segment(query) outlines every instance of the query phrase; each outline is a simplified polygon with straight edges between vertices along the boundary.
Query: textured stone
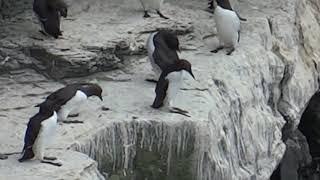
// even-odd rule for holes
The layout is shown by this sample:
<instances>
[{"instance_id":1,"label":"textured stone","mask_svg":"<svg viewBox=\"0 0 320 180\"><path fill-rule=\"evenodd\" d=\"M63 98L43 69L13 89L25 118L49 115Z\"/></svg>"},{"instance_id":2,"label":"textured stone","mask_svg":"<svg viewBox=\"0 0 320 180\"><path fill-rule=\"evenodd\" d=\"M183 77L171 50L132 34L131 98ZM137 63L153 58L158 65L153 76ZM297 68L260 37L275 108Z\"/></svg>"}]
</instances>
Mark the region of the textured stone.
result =
<instances>
[{"instance_id":1,"label":"textured stone","mask_svg":"<svg viewBox=\"0 0 320 180\"><path fill-rule=\"evenodd\" d=\"M11 156L5 160L0 160L1 175L0 176L1 179L19 179L23 180L32 179L46 179L50 180L57 179L72 179L85 180L89 179L96 180L104 180L103 176L97 171L97 163L84 154L72 151L66 151L60 152L55 151L54 154L59 156L59 161L63 164L61 167L57 167L50 165L37 162L36 161L23 163L20 163L16 160L19 158L16 154Z\"/></svg>"},{"instance_id":2,"label":"textured stone","mask_svg":"<svg viewBox=\"0 0 320 180\"><path fill-rule=\"evenodd\" d=\"M70 0L70 19L63 21L64 39L54 40L50 39L36 40L31 37L44 38L37 31L38 25L31 23L34 19L30 10L24 12L22 20L16 17L6 21L0 42L1 46L10 58L18 48L22 54L15 58L20 64L25 63L22 57L26 55L27 66L46 76L40 75L31 70L12 71L1 76L0 123L5 125L0 127L0 145L1 153L19 151L22 147L22 139L28 118L37 110L33 105L40 102L49 93L69 82L86 81L99 83L103 88L104 103L93 98L83 107L79 119L86 123L78 125L60 125L57 140L49 150L59 149L63 153L67 149L83 152L99 162L99 169L106 172L111 178L118 179L124 176L142 177L140 172L148 172L152 176L165 174L170 177L185 177L175 173L179 172L188 173L188 177L197 179L238 180L268 180L285 154L285 145L282 140L290 140L287 147L293 147L292 154L299 148L292 138L308 101L318 88L319 39L320 34L313 30L319 29L319 13L317 0L286 0L282 1L270 0L252 0L234 1L242 16L248 18L248 22L242 22L240 44L232 56L226 56L224 50L216 54L209 53L217 44L213 18L211 14L205 12L206 0L196 1L185 1L173 0L165 4L163 12L172 19L167 21L152 13L153 18L145 19L137 1L100 1ZM179 33L183 52L179 55L192 63L196 81L187 79L178 97L176 105L190 112L191 118L169 113L166 108L155 110L150 107L154 97L154 85L143 80L151 74L150 66L146 60L144 45L149 32L160 28L170 28ZM113 60L118 66L121 61L121 68L109 72L91 73L110 69L102 69ZM49 75L58 78L93 74L87 77L66 79L57 83L44 77ZM50 62L58 61L56 71L50 71ZM35 177L49 170L45 168L38 172L34 172ZM13 162L6 165L14 169ZM57 173L47 172L54 177ZM107 112L102 107L111 108ZM140 158L145 155L151 158ZM0 168L1 176L4 171Z\"/></svg>"},{"instance_id":3,"label":"textured stone","mask_svg":"<svg viewBox=\"0 0 320 180\"><path fill-rule=\"evenodd\" d=\"M143 42L145 36L141 37L144 33L161 29L171 29L175 31L179 34L184 34L192 32L192 27L187 19L183 20L171 20L165 21L157 19L144 20L139 13L134 12L141 6L134 0L130 0L133 6L128 7L127 0L122 2L109 0L107 1L98 0L89 2L69 1L68 3L70 7L69 12L69 17L62 20L62 29L64 36L58 40L54 40L50 37L45 37L37 31L41 28L35 18L31 8L25 8L25 6L32 7L31 1L25 2L23 7L20 6L23 2L11 5L15 7L14 12L18 13L9 13L10 17L10 21L5 21L1 26L0 34L4 35L0 42L0 48L11 48L10 44L15 44L14 53L22 53L26 56L31 57L37 69L56 79L71 77L79 77L102 71L107 71L117 69L126 60L118 54L123 54L128 56L133 54L138 55L144 53L143 45L136 46L136 42ZM21 68L28 66L28 61L21 61ZM116 7L114 12L110 12L102 9L107 9L111 7ZM135 13L134 17L131 13ZM22 9L25 12L21 13Z\"/></svg>"}]
</instances>

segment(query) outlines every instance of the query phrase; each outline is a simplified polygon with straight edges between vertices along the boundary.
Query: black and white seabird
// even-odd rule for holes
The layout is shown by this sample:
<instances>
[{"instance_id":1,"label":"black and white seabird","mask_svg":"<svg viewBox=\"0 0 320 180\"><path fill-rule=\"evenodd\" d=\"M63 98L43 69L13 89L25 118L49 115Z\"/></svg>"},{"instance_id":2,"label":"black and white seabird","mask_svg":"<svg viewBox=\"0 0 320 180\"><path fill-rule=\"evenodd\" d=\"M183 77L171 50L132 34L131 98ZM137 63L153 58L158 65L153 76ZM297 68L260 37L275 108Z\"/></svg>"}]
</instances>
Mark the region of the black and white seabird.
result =
<instances>
[{"instance_id":1,"label":"black and white seabird","mask_svg":"<svg viewBox=\"0 0 320 180\"><path fill-rule=\"evenodd\" d=\"M51 142L52 139L55 135L56 130L57 126L57 114L55 110L57 109L56 105L50 101L44 101L40 106L39 111L35 116L31 117L28 123L27 128L24 139L24 145L22 155L18 162L21 162L35 158L40 160L43 163L47 163L58 166L62 164L53 162L51 162L57 159L54 157L48 157L44 156L44 152L46 148Z\"/></svg>"},{"instance_id":2,"label":"black and white seabird","mask_svg":"<svg viewBox=\"0 0 320 180\"><path fill-rule=\"evenodd\" d=\"M233 11L233 9L232 8L229 0L216 0L216 1L219 5L221 7L225 9L227 9ZM209 0L208 5L210 6L208 7L210 10L214 10L214 8L213 1L215 0ZM235 10L235 12L241 21L247 21L247 19L246 18L242 18Z\"/></svg>"},{"instance_id":3,"label":"black and white seabird","mask_svg":"<svg viewBox=\"0 0 320 180\"><path fill-rule=\"evenodd\" d=\"M178 51L180 51L179 46L179 42L178 38L175 34L170 32L166 30L160 30L160 31L152 33L149 37L146 44L148 53L148 57L150 61L153 70L157 79L159 78L163 70L167 68L169 66L176 63L179 59L177 52ZM153 81L155 80L151 80L147 79L149 81Z\"/></svg>"},{"instance_id":4,"label":"black and white seabird","mask_svg":"<svg viewBox=\"0 0 320 180\"><path fill-rule=\"evenodd\" d=\"M46 98L46 101L51 101L55 103L56 105L60 107L57 112L58 116L58 120L63 122L66 123L82 123L82 121L67 121L67 118L71 112L75 110L80 107L80 105L84 103L87 99L88 98L92 96L96 96L100 98L101 101L103 101L102 94L102 89L98 84L88 83L73 83L75 84L70 84L60 89L59 89L51 94Z\"/></svg>"},{"instance_id":5,"label":"black and white seabird","mask_svg":"<svg viewBox=\"0 0 320 180\"><path fill-rule=\"evenodd\" d=\"M33 6L33 10L38 18L39 21L41 25L42 30L40 30L41 33L45 35L49 34L55 38L57 38L62 35L62 33L60 29L60 20L61 16L63 17L67 17L67 7L66 3L62 0L34 0Z\"/></svg>"},{"instance_id":6,"label":"black and white seabird","mask_svg":"<svg viewBox=\"0 0 320 180\"><path fill-rule=\"evenodd\" d=\"M216 24L219 41L219 45L216 49L211 51L211 52L216 53L220 50L224 48L229 48L228 52L227 50L227 55L231 55L232 53L235 49L236 44L240 41L240 21L237 15L234 11L227 9L222 8L216 1L213 1L214 11L214 17Z\"/></svg>"},{"instance_id":7,"label":"black and white seabird","mask_svg":"<svg viewBox=\"0 0 320 180\"><path fill-rule=\"evenodd\" d=\"M160 17L165 19L169 19L169 18L163 15L160 10L161 6L163 2L163 0L140 0L141 3L144 10L144 16L142 17L147 18L151 16L148 13L148 11L153 10L155 10Z\"/></svg>"},{"instance_id":8,"label":"black and white seabird","mask_svg":"<svg viewBox=\"0 0 320 180\"><path fill-rule=\"evenodd\" d=\"M177 94L181 87L184 77L188 74L195 78L192 72L191 65L187 60L182 59L178 60L175 64L171 65L162 72L155 89L156 96L152 105L153 108L159 108L163 106L163 105L167 105L169 108L170 112L182 114L188 116L187 114L188 112L179 108L173 106L173 104Z\"/></svg>"}]
</instances>

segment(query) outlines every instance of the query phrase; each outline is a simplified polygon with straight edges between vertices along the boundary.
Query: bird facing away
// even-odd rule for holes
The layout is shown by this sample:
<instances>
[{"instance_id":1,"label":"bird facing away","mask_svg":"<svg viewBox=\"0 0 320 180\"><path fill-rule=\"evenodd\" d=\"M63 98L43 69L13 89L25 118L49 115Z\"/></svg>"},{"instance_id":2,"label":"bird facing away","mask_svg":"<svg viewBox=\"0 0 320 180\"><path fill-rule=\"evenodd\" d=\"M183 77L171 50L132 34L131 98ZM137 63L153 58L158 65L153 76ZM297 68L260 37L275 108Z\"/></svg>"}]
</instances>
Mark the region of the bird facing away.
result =
<instances>
[{"instance_id":1,"label":"bird facing away","mask_svg":"<svg viewBox=\"0 0 320 180\"><path fill-rule=\"evenodd\" d=\"M180 89L183 80L186 75L187 74L191 75L194 79L194 76L192 72L191 65L187 60L181 59L176 63L172 65L171 65L162 72L155 89L156 96L152 105L152 107L157 109L161 107L166 104L169 108L170 112L182 114L187 116L189 115L185 115L189 112L173 106L174 101L178 92Z\"/></svg>"},{"instance_id":2,"label":"bird facing away","mask_svg":"<svg viewBox=\"0 0 320 180\"><path fill-rule=\"evenodd\" d=\"M169 19L169 18L163 15L160 10L161 6L162 6L163 0L140 0L141 3L144 10L144 16L142 17L147 18L151 17L150 16L148 13L148 11L153 10L155 10L160 17L165 19Z\"/></svg>"},{"instance_id":3,"label":"bird facing away","mask_svg":"<svg viewBox=\"0 0 320 180\"><path fill-rule=\"evenodd\" d=\"M39 111L35 116L31 117L28 123L24 139L24 145L22 155L18 162L23 162L30 159L39 159L43 163L47 163L58 166L62 165L59 163L51 162L58 158L52 157L48 157L44 156L44 152L46 148L51 142L52 139L55 135L56 130L57 126L57 117L56 110L57 108L55 104L49 101L44 101L40 106Z\"/></svg>"},{"instance_id":4,"label":"bird facing away","mask_svg":"<svg viewBox=\"0 0 320 180\"><path fill-rule=\"evenodd\" d=\"M82 104L91 96L95 96L99 97L101 101L103 101L102 94L102 89L98 84L88 83L73 83L75 84L70 84L60 89L59 89L51 94L46 98L46 101L50 101L57 105L59 107L57 111L58 119L58 120L63 122L66 123L84 123L81 121L67 121L67 118L72 111L77 110L80 106ZM74 117L76 116L78 115L74 115Z\"/></svg>"},{"instance_id":5,"label":"bird facing away","mask_svg":"<svg viewBox=\"0 0 320 180\"><path fill-rule=\"evenodd\" d=\"M216 0L216 1L219 5L221 7L225 9L227 9L233 11L232 7L229 0ZM214 9L214 4L213 6L214 1L213 3L214 0L209 0L208 4L209 6L208 8L212 10ZM243 21L247 21L247 19L246 18L242 18L235 10L235 12L240 20Z\"/></svg>"},{"instance_id":6,"label":"bird facing away","mask_svg":"<svg viewBox=\"0 0 320 180\"><path fill-rule=\"evenodd\" d=\"M152 67L153 72L155 73L156 79L160 79L159 78L163 70L167 68L169 66L176 63L179 59L177 52L178 51L180 51L179 46L179 42L178 38L175 34L170 32L166 30L160 30L160 31L152 33L149 37L146 45L148 53L148 57ZM157 82L154 80L146 79L148 81Z\"/></svg>"},{"instance_id":7,"label":"bird facing away","mask_svg":"<svg viewBox=\"0 0 320 180\"><path fill-rule=\"evenodd\" d=\"M222 8L216 1L213 2L214 8L214 17L216 24L218 37L219 39L219 45L216 49L211 51L211 52L216 53L220 50L224 48L228 48L227 55L231 55L232 53L235 49L236 44L240 41L240 21L238 17L234 11Z\"/></svg>"},{"instance_id":8,"label":"bird facing away","mask_svg":"<svg viewBox=\"0 0 320 180\"><path fill-rule=\"evenodd\" d=\"M33 10L38 18L39 22L40 22L41 28L40 32L45 35L50 35L54 37L55 38L57 38L62 35L62 33L60 29L60 20L61 16L63 17L67 17L67 7L66 3L62 0L34 0L33 6Z\"/></svg>"}]
</instances>

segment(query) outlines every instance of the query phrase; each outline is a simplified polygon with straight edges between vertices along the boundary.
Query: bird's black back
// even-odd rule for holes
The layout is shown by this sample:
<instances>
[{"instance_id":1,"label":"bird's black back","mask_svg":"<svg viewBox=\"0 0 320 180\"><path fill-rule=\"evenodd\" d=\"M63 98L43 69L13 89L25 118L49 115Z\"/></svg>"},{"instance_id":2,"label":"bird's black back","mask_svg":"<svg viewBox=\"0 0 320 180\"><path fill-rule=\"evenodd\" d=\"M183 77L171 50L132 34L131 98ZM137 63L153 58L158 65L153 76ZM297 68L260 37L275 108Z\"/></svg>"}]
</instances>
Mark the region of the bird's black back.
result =
<instances>
[{"instance_id":1,"label":"bird's black back","mask_svg":"<svg viewBox=\"0 0 320 180\"><path fill-rule=\"evenodd\" d=\"M154 37L153 42L154 40L155 49L153 55L154 60L157 65L163 70L165 69L176 62L180 60L179 59L177 52L179 48L179 42L177 37L173 34L162 30L157 33Z\"/></svg>"},{"instance_id":2,"label":"bird's black back","mask_svg":"<svg viewBox=\"0 0 320 180\"><path fill-rule=\"evenodd\" d=\"M79 86L82 86L79 84L71 84L66 86L62 88L61 88L54 92L49 95L46 99L46 101L50 101L54 103L59 107L65 104L75 95L77 90L78 90Z\"/></svg>"},{"instance_id":3,"label":"bird's black back","mask_svg":"<svg viewBox=\"0 0 320 180\"><path fill-rule=\"evenodd\" d=\"M88 83L73 83L75 84L70 84L62 88L61 88L54 92L49 95L46 99L46 101L50 101L54 103L55 105L59 107L58 109L63 105L67 103L69 100L75 96L77 90L79 90L86 94L87 96L91 96L94 90L92 90L92 87L97 86L96 84ZM38 104L37 106L39 106Z\"/></svg>"}]
</instances>

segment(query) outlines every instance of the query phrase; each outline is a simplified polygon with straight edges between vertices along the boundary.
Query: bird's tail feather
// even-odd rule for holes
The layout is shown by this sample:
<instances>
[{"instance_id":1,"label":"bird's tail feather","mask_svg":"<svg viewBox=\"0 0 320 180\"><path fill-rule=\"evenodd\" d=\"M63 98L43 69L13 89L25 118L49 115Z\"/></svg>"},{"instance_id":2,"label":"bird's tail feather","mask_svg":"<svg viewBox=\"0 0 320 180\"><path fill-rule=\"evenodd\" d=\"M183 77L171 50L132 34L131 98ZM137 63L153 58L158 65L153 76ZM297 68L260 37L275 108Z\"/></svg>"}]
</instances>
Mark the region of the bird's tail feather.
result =
<instances>
[{"instance_id":1,"label":"bird's tail feather","mask_svg":"<svg viewBox=\"0 0 320 180\"><path fill-rule=\"evenodd\" d=\"M26 161L26 160L31 159L34 157L34 153L32 149L32 147L24 149L22 153L22 157L17 161L21 162Z\"/></svg>"}]
</instances>

